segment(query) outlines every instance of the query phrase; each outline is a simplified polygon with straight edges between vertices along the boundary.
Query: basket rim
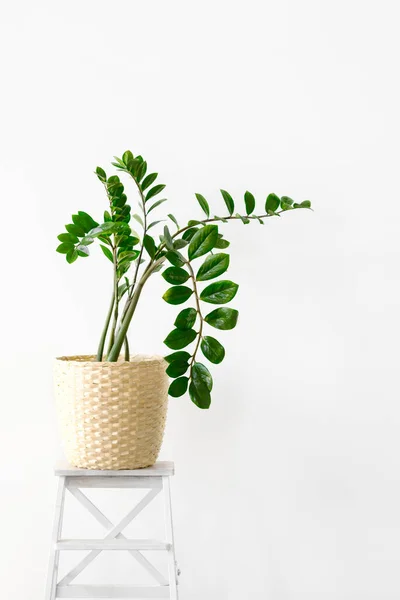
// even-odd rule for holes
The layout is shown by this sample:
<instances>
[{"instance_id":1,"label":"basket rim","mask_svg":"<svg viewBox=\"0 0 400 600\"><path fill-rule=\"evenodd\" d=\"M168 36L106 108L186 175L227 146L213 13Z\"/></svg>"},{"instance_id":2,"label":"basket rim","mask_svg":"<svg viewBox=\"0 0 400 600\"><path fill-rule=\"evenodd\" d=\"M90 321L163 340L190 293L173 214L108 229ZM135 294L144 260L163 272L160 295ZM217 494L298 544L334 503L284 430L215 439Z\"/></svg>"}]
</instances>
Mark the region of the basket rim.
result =
<instances>
[{"instance_id":1,"label":"basket rim","mask_svg":"<svg viewBox=\"0 0 400 600\"><path fill-rule=\"evenodd\" d=\"M69 364L101 366L106 366L109 368L117 368L123 366L136 365L146 363L161 364L166 362L164 357L160 355L138 354L132 354L129 361L122 360L122 357L116 362L96 361L96 355L91 355L84 354L80 355L68 355L56 357L54 359L55 364Z\"/></svg>"}]
</instances>

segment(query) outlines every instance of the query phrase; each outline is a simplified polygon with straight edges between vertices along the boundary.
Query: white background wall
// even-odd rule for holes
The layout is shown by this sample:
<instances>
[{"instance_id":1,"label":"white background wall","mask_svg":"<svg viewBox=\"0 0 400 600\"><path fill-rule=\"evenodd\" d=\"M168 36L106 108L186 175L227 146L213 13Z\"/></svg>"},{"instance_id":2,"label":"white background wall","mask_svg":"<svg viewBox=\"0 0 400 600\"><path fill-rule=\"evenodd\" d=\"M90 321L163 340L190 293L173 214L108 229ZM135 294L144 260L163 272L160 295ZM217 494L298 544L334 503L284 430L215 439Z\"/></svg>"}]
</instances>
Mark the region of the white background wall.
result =
<instances>
[{"instance_id":1,"label":"white background wall","mask_svg":"<svg viewBox=\"0 0 400 600\"><path fill-rule=\"evenodd\" d=\"M2 86L0 163L2 204L1 447L1 577L3 597L9 600L37 600L43 597L55 491L52 465L61 455L52 396L51 360L55 355L94 352L109 298L110 272L100 252L71 266L54 252L56 236L78 208L99 217L104 207L102 188L91 171L129 148L144 155L168 186L169 209L184 219L201 216L193 192L204 193L217 213L223 211L218 189L224 186L239 200L247 187L258 197L260 207L270 191L312 201L316 212L294 212L260 226L228 225L232 256L230 276L242 285L235 304L241 311L240 327L222 336L228 350L225 363L213 369L215 384L212 409L201 413L186 397L172 400L162 458L175 459L177 470L173 490L182 600L265 598L273 600L392 600L400 595L400 474L398 344L400 290L399 259L400 187L398 177L400 120L398 2L349 0L260 2L106 1L10 2L3 6L0 28ZM160 300L165 286L160 276L149 283L130 336L133 351L164 353L163 341L177 311ZM105 557L93 564L86 581L131 578L130 561L113 556L108 571ZM127 499L100 497L103 509L114 515L130 505ZM143 516L143 532L154 524L152 511ZM84 514L71 503L70 523Z\"/></svg>"}]
</instances>

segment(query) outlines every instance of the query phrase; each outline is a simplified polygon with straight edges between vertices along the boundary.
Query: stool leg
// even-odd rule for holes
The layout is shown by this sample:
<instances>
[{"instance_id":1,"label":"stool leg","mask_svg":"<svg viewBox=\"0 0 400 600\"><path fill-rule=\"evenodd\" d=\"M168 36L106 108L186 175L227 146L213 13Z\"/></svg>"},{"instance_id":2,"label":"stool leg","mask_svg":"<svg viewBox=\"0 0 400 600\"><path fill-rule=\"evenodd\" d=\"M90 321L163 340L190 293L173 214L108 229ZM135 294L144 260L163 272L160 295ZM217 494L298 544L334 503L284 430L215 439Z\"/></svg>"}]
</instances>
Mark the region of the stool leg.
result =
<instances>
[{"instance_id":1,"label":"stool leg","mask_svg":"<svg viewBox=\"0 0 400 600\"><path fill-rule=\"evenodd\" d=\"M177 575L174 540L172 512L170 486L170 479L168 475L163 478L163 488L164 496L165 516L166 542L170 544L170 548L168 551L168 568L169 578L170 600L178 600Z\"/></svg>"},{"instance_id":2,"label":"stool leg","mask_svg":"<svg viewBox=\"0 0 400 600\"><path fill-rule=\"evenodd\" d=\"M51 550L49 563L47 584L45 600L55 600L56 596L56 592L59 560L59 552L56 548L56 544L59 540L61 536L64 507L65 491L65 477L60 477L59 480L57 496L55 510Z\"/></svg>"}]
</instances>

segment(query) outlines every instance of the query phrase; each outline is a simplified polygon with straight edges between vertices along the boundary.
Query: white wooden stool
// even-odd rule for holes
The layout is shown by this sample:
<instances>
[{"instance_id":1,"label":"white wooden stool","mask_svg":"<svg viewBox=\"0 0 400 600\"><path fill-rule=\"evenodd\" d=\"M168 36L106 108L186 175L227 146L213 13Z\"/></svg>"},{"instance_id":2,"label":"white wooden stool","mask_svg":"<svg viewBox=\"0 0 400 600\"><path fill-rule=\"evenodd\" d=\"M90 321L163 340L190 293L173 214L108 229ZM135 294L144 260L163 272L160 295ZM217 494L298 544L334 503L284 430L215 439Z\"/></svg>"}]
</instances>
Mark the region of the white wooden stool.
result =
<instances>
[{"instance_id":1,"label":"white wooden stool","mask_svg":"<svg viewBox=\"0 0 400 600\"><path fill-rule=\"evenodd\" d=\"M137 470L111 471L88 470L72 467L66 463L56 464L55 474L59 479L46 595L44 600L55 600L55 598L163 598L178 599L177 580L178 572L175 557L170 489L170 478L174 473L174 464L170 462L159 462L151 467ZM157 581L157 585L148 586L104 585L75 585L70 583L104 550L126 550ZM115 526L93 503L81 490L81 488L149 488L149 493ZM107 529L108 533L104 539L61 539L65 493L66 488L93 516L97 521ZM166 541L127 539L122 532L135 517L158 495L161 490L164 496ZM91 551L67 574L58 582L58 569L60 552L69 550L86 550ZM147 550L167 551L168 561L168 580L161 574L141 552Z\"/></svg>"}]
</instances>

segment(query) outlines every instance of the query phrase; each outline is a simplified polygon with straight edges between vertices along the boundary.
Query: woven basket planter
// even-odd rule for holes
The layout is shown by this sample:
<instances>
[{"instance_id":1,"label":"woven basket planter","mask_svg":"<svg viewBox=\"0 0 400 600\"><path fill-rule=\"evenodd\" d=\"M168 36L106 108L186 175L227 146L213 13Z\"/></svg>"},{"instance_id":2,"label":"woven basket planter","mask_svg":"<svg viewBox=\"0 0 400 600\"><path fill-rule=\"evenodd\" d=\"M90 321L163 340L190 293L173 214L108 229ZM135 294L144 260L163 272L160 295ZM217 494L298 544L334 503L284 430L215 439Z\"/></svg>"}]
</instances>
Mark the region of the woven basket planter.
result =
<instances>
[{"instance_id":1,"label":"woven basket planter","mask_svg":"<svg viewBox=\"0 0 400 600\"><path fill-rule=\"evenodd\" d=\"M162 357L137 355L132 357L129 362L96 362L93 356L73 356L56 358L54 368L55 390L63 440L67 459L72 465L82 468L106 470L135 469L150 466L156 461L161 447L165 426L168 398L168 377L165 372L166 364Z\"/></svg>"}]
</instances>

